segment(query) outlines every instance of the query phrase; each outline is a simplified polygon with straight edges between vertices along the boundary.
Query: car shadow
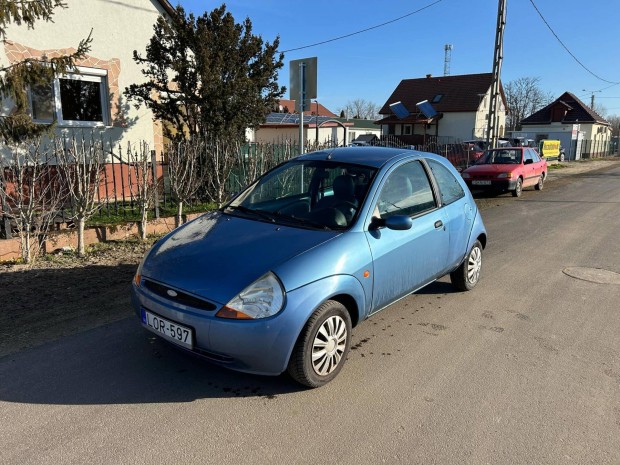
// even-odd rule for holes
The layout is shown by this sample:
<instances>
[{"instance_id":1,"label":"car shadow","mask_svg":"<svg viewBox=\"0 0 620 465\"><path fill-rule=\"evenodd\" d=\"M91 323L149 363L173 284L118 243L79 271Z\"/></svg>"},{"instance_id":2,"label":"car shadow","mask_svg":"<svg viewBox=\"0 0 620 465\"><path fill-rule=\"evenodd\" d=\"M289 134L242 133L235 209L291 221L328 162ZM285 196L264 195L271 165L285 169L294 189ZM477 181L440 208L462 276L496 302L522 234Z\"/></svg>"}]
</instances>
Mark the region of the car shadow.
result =
<instances>
[{"instance_id":1,"label":"car shadow","mask_svg":"<svg viewBox=\"0 0 620 465\"><path fill-rule=\"evenodd\" d=\"M450 279L445 277L440 280L434 282L415 292L413 295L428 295L451 294L456 293L461 291L456 290L449 280Z\"/></svg>"},{"instance_id":2,"label":"car shadow","mask_svg":"<svg viewBox=\"0 0 620 465\"><path fill-rule=\"evenodd\" d=\"M31 349L0 358L0 401L17 403L77 405L192 402L197 399L210 398L253 398L275 399L279 395L305 390L286 376L266 377L239 373L224 369L182 352L143 329L135 317L126 319Z\"/></svg>"}]
</instances>

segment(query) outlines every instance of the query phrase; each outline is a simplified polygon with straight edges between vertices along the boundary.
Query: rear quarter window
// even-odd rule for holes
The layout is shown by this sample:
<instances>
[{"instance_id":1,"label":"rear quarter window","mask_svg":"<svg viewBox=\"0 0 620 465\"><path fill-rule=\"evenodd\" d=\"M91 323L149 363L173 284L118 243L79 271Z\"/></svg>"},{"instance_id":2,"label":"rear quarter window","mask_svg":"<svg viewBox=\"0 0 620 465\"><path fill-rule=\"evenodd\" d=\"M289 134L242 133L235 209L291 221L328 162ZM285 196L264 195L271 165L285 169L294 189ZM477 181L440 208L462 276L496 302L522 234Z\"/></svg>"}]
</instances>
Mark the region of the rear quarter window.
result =
<instances>
[{"instance_id":1,"label":"rear quarter window","mask_svg":"<svg viewBox=\"0 0 620 465\"><path fill-rule=\"evenodd\" d=\"M426 160L438 185L442 202L445 205L450 204L464 197L465 193L458 180L450 171L450 170L435 160L430 159Z\"/></svg>"}]
</instances>

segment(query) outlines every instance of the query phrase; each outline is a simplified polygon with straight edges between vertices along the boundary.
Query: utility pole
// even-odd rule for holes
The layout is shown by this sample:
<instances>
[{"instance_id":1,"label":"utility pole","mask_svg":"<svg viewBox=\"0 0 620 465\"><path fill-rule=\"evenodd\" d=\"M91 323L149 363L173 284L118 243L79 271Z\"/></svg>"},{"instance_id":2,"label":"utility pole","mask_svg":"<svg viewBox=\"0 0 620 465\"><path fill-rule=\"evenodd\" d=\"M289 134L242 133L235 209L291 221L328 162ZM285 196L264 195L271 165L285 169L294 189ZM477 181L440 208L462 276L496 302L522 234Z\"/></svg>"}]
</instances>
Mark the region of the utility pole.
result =
<instances>
[{"instance_id":1,"label":"utility pole","mask_svg":"<svg viewBox=\"0 0 620 465\"><path fill-rule=\"evenodd\" d=\"M584 92L592 93L591 94L591 98L590 107L593 111L594 110L595 100L595 95L593 95L597 92L601 92L601 90L595 90L591 91L584 89L581 90Z\"/></svg>"},{"instance_id":2,"label":"utility pole","mask_svg":"<svg viewBox=\"0 0 620 465\"><path fill-rule=\"evenodd\" d=\"M444 67L444 76L449 76L450 74L450 70L451 54L453 47L450 43L445 45Z\"/></svg>"},{"instance_id":3,"label":"utility pole","mask_svg":"<svg viewBox=\"0 0 620 465\"><path fill-rule=\"evenodd\" d=\"M486 140L488 148L495 148L497 145L499 116L498 111L498 102L501 98L500 91L501 68L503 59L503 44L504 32L506 21L506 0L499 0L494 53L490 102L490 106L487 121L487 135Z\"/></svg>"}]
</instances>

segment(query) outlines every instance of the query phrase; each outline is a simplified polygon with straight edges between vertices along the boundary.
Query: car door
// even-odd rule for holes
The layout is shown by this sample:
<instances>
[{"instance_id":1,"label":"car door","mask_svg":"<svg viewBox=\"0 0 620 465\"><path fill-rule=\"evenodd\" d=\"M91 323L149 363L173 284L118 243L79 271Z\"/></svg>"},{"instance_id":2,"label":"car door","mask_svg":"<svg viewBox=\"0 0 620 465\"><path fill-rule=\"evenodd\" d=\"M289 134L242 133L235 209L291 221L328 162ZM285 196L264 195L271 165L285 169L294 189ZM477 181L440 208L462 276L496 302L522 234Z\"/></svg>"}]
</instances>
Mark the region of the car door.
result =
<instances>
[{"instance_id":1,"label":"car door","mask_svg":"<svg viewBox=\"0 0 620 465\"><path fill-rule=\"evenodd\" d=\"M535 153L532 149L524 149L523 153L524 159L523 158L524 167L524 180L523 187L536 185L540 176L540 164L536 163L534 157Z\"/></svg>"},{"instance_id":2,"label":"car door","mask_svg":"<svg viewBox=\"0 0 620 465\"><path fill-rule=\"evenodd\" d=\"M471 198L466 195L463 187L453 172L437 160L427 159L426 161L431 171L439 192L439 197L441 201L441 207L445 212L445 226L449 236L449 248L446 272L450 271L460 264L466 253L474 217L475 207Z\"/></svg>"},{"instance_id":3,"label":"car door","mask_svg":"<svg viewBox=\"0 0 620 465\"><path fill-rule=\"evenodd\" d=\"M538 153L534 149L530 149L531 151L531 155L534 162L536 177L536 181L539 181L538 180L543 173L545 168L545 161L542 160Z\"/></svg>"},{"instance_id":4,"label":"car door","mask_svg":"<svg viewBox=\"0 0 620 465\"><path fill-rule=\"evenodd\" d=\"M374 217L383 220L394 215L405 215L412 218L412 227L407 230L391 230L384 226L375 226L371 220L367 222L368 226L365 232L373 258L373 292L371 312L377 311L439 277L445 269L448 255L449 237L445 227L446 219L444 210L439 208L427 173L421 162L416 160L407 162L400 165L387 174L374 200Z\"/></svg>"}]
</instances>

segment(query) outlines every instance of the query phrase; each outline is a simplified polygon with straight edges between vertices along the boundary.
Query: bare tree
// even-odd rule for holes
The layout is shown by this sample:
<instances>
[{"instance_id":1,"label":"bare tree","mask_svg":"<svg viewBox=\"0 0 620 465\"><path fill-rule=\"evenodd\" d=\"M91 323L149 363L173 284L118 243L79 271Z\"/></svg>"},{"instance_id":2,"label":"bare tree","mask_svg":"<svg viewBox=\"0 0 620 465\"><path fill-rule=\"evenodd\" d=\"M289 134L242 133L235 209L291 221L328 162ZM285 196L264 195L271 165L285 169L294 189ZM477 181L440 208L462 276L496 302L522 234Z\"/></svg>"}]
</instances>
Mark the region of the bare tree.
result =
<instances>
[{"instance_id":1,"label":"bare tree","mask_svg":"<svg viewBox=\"0 0 620 465\"><path fill-rule=\"evenodd\" d=\"M238 176L236 178L238 188L243 188L248 185L265 172L273 168L280 163L290 159L296 152L293 150L297 148L297 141L289 139L283 139L277 143L257 143L249 146L247 152L240 153ZM307 141L308 151L317 150L313 142Z\"/></svg>"},{"instance_id":2,"label":"bare tree","mask_svg":"<svg viewBox=\"0 0 620 465\"><path fill-rule=\"evenodd\" d=\"M2 199L4 214L14 222L20 238L20 247L21 257L25 263L32 264L40 252L46 239L54 218L62 207L66 195L61 185L56 167L49 164L47 150L42 147L41 138L34 138L25 143L15 143L12 147L11 154L0 163L0 195Z\"/></svg>"},{"instance_id":3,"label":"bare tree","mask_svg":"<svg viewBox=\"0 0 620 465\"><path fill-rule=\"evenodd\" d=\"M205 147L205 167L207 174L207 194L211 200L219 206L223 204L227 196L227 184L232 170L240 157L241 149L241 145L237 139L221 138L223 139L207 140Z\"/></svg>"},{"instance_id":4,"label":"bare tree","mask_svg":"<svg viewBox=\"0 0 620 465\"><path fill-rule=\"evenodd\" d=\"M98 194L105 158L102 142L94 139L93 134L88 137L82 132L79 137L73 134L73 137L55 141L55 149L59 172L67 189L72 209L72 219L76 221L78 226L78 245L77 250L80 257L85 255L84 231L86 222L99 210Z\"/></svg>"},{"instance_id":5,"label":"bare tree","mask_svg":"<svg viewBox=\"0 0 620 465\"><path fill-rule=\"evenodd\" d=\"M553 96L549 93L545 93L539 86L540 77L523 77L506 83L503 87L507 102L509 113L507 117L507 130L521 130L521 120L539 110L553 101Z\"/></svg>"},{"instance_id":6,"label":"bare tree","mask_svg":"<svg viewBox=\"0 0 620 465\"><path fill-rule=\"evenodd\" d=\"M133 196L136 198L140 212L140 220L138 227L141 240L146 241L148 220L148 212L153 206L156 192L158 188L158 180L154 174L153 167L151 161L151 152L146 142L142 142L137 146L128 145L127 154L127 159L130 165L130 176L133 174L134 179L130 184Z\"/></svg>"},{"instance_id":7,"label":"bare tree","mask_svg":"<svg viewBox=\"0 0 620 465\"><path fill-rule=\"evenodd\" d=\"M183 206L192 198L203 184L206 172L201 166L201 159L205 151L205 140L197 135L187 140L180 141L169 146L166 151L168 162L168 172L171 190L178 203L177 208L177 213L175 219L175 227L181 226L182 220Z\"/></svg>"},{"instance_id":8,"label":"bare tree","mask_svg":"<svg viewBox=\"0 0 620 465\"><path fill-rule=\"evenodd\" d=\"M612 115L607 117L607 120L611 125L612 136L618 137L620 134L620 115Z\"/></svg>"},{"instance_id":9,"label":"bare tree","mask_svg":"<svg viewBox=\"0 0 620 465\"><path fill-rule=\"evenodd\" d=\"M350 118L367 119L377 119L380 106L374 103L361 98L350 101L342 108L341 113L344 112L346 116Z\"/></svg>"},{"instance_id":10,"label":"bare tree","mask_svg":"<svg viewBox=\"0 0 620 465\"><path fill-rule=\"evenodd\" d=\"M602 104L596 101L595 100L594 105L594 106L590 108L600 116L604 118L606 118L608 111L606 107Z\"/></svg>"}]
</instances>

